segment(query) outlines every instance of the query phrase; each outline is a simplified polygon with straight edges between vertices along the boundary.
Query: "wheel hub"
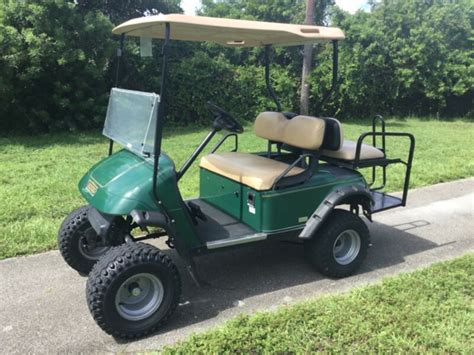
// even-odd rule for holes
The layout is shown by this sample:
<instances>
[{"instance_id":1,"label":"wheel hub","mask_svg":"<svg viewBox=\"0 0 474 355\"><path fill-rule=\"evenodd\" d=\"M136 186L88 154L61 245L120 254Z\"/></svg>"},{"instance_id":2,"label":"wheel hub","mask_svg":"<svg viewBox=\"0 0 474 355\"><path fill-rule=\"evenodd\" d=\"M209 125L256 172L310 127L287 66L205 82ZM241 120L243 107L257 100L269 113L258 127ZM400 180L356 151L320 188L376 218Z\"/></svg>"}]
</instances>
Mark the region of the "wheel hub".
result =
<instances>
[{"instance_id":1,"label":"wheel hub","mask_svg":"<svg viewBox=\"0 0 474 355\"><path fill-rule=\"evenodd\" d=\"M142 291L142 289L140 288L138 283L134 282L128 286L129 291L132 296L136 297L140 295Z\"/></svg>"},{"instance_id":2,"label":"wheel hub","mask_svg":"<svg viewBox=\"0 0 474 355\"><path fill-rule=\"evenodd\" d=\"M92 260L96 260L106 252L110 248L105 245L105 241L101 237L97 235L93 228L89 228L84 231L82 236L79 241L79 252L86 258Z\"/></svg>"},{"instance_id":3,"label":"wheel hub","mask_svg":"<svg viewBox=\"0 0 474 355\"><path fill-rule=\"evenodd\" d=\"M142 273L130 277L130 278L123 282L116 293L115 302L116 309L120 316L128 320L137 321L147 318L153 314L160 306L163 300L164 292L164 288L162 283L158 277L149 273Z\"/></svg>"},{"instance_id":4,"label":"wheel hub","mask_svg":"<svg viewBox=\"0 0 474 355\"><path fill-rule=\"evenodd\" d=\"M348 265L356 259L359 254L361 246L361 239L358 233L354 230L346 230L341 233L336 239L333 246L333 254L335 261L341 265Z\"/></svg>"}]
</instances>

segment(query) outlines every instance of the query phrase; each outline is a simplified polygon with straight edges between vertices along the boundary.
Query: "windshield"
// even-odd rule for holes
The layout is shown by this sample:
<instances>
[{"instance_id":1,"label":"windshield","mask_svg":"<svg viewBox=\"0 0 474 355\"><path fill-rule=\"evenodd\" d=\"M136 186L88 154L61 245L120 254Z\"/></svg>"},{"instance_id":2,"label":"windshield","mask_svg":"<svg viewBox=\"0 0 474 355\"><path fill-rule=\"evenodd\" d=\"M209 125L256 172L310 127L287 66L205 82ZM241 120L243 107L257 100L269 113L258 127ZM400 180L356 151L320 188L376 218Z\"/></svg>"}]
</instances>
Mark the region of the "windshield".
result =
<instances>
[{"instance_id":1,"label":"windshield","mask_svg":"<svg viewBox=\"0 0 474 355\"><path fill-rule=\"evenodd\" d=\"M153 155L154 141L156 123L156 119L159 102L159 95L154 93L150 93L113 88L111 91L103 133L107 137L121 145L135 154L149 156Z\"/></svg>"}]
</instances>

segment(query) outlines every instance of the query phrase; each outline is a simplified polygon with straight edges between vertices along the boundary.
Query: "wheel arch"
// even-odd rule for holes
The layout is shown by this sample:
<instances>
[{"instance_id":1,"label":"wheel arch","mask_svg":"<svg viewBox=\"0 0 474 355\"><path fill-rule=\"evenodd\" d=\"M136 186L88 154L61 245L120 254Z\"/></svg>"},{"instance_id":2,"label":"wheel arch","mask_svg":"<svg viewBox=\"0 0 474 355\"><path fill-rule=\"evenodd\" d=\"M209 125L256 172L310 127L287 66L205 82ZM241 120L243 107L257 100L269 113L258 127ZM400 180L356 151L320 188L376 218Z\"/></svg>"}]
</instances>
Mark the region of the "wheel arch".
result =
<instances>
[{"instance_id":1,"label":"wheel arch","mask_svg":"<svg viewBox=\"0 0 474 355\"><path fill-rule=\"evenodd\" d=\"M342 205L349 205L352 212L358 212L358 206L361 206L365 216L371 221L371 208L373 201L370 191L366 186L360 185L353 185L350 186L339 188L331 192L326 198L311 215L302 231L299 235L299 238L304 239L312 239L315 235L317 231L324 223L335 208Z\"/></svg>"}]
</instances>

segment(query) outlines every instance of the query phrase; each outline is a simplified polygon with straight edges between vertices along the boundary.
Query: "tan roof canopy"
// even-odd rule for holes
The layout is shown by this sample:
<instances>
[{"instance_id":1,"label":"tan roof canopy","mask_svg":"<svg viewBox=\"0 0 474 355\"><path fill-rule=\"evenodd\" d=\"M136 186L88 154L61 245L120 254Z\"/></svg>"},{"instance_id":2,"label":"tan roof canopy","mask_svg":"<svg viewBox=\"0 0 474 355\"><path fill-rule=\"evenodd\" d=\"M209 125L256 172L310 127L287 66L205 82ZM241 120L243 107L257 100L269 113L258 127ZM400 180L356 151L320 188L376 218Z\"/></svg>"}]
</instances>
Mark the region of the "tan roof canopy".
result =
<instances>
[{"instance_id":1,"label":"tan roof canopy","mask_svg":"<svg viewBox=\"0 0 474 355\"><path fill-rule=\"evenodd\" d=\"M161 14L156 16L143 17L130 20L114 28L113 33L139 37L164 38L165 28L165 23L170 23L171 33L171 39L175 40L196 41L205 41L214 42L226 46L249 47L257 47L269 44L280 45L294 45L331 40L341 40L345 38L344 34L341 29L334 27L311 26L266 22L207 17L201 16L191 16L179 14L173 14L165 15Z\"/></svg>"}]
</instances>

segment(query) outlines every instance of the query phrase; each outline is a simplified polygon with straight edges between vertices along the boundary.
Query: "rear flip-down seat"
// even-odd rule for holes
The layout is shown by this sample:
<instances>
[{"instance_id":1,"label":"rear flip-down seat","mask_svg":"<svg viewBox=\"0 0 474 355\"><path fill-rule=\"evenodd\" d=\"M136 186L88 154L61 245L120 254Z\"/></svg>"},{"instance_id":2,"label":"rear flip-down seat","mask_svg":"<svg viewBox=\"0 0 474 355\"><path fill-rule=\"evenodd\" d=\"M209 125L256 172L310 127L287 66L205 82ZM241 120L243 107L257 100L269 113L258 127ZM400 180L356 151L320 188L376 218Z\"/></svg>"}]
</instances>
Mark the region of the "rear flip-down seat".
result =
<instances>
[{"instance_id":1,"label":"rear flip-down seat","mask_svg":"<svg viewBox=\"0 0 474 355\"><path fill-rule=\"evenodd\" d=\"M341 124L336 118L322 118L326 123L326 127L323 145L322 144L321 159L329 158L346 161L354 161L356 158L357 143L349 140L344 140L343 133L343 129ZM385 158L385 155L383 151L373 146L365 144L361 145L359 160L371 160Z\"/></svg>"},{"instance_id":2,"label":"rear flip-down seat","mask_svg":"<svg viewBox=\"0 0 474 355\"><path fill-rule=\"evenodd\" d=\"M356 153L357 143L353 141L347 141L346 139L343 143L341 148L335 151L327 150L322 150L322 156L341 160L352 161L356 159ZM379 159L385 157L384 153L380 150L370 145L362 144L361 147L359 160L364 160Z\"/></svg>"}]
</instances>

